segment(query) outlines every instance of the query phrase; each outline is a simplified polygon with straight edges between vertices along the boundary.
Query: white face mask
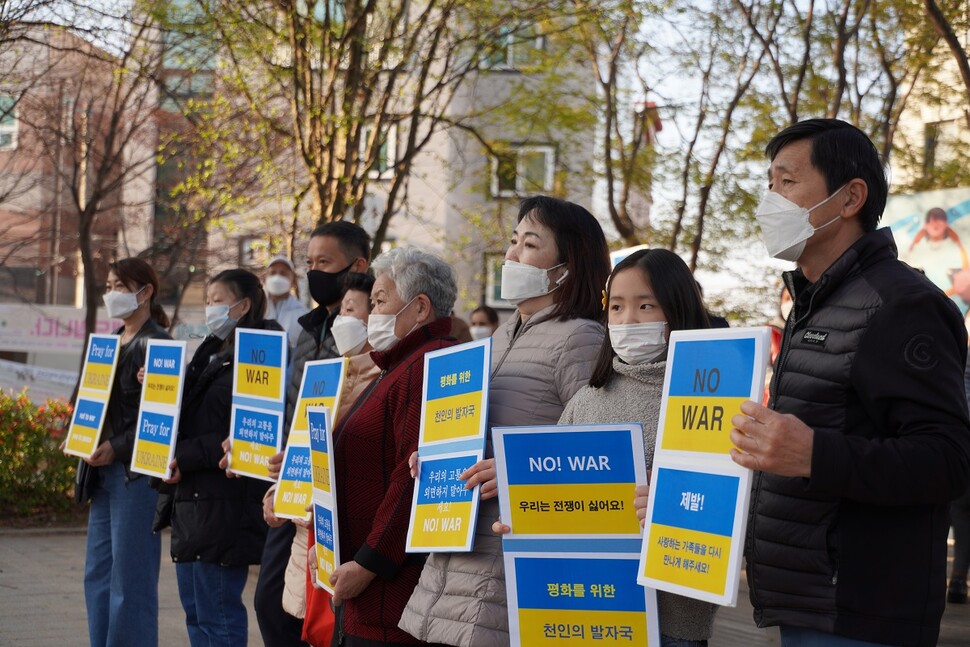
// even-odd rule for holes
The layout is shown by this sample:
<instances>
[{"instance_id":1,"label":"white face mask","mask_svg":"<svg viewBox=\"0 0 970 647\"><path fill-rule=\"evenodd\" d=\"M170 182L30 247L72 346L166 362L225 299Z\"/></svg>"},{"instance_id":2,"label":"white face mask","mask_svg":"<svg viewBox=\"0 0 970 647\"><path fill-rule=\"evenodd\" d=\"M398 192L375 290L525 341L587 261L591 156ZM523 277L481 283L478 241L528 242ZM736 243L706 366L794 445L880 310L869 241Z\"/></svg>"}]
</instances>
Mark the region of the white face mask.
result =
<instances>
[{"instance_id":1,"label":"white face mask","mask_svg":"<svg viewBox=\"0 0 970 647\"><path fill-rule=\"evenodd\" d=\"M206 325L210 334L224 340L237 324L239 320L229 316L230 309L242 302L241 300L231 305L219 305L205 306Z\"/></svg>"},{"instance_id":2,"label":"white face mask","mask_svg":"<svg viewBox=\"0 0 970 647\"><path fill-rule=\"evenodd\" d=\"M788 318L793 307L793 301L786 301L780 305L780 312L783 319L787 321Z\"/></svg>"},{"instance_id":3,"label":"white face mask","mask_svg":"<svg viewBox=\"0 0 970 647\"><path fill-rule=\"evenodd\" d=\"M811 225L809 216L812 211L825 204L841 191L847 185L843 185L828 197L811 208L800 207L777 193L771 191L767 192L756 210L756 217L760 225L767 252L772 257L793 262L798 260L803 252L807 241L818 231L837 221L842 215L838 215L829 221L816 228Z\"/></svg>"},{"instance_id":4,"label":"white face mask","mask_svg":"<svg viewBox=\"0 0 970 647\"><path fill-rule=\"evenodd\" d=\"M492 332L492 328L489 326L470 326L470 333L473 340L479 340L491 336Z\"/></svg>"},{"instance_id":5,"label":"white face mask","mask_svg":"<svg viewBox=\"0 0 970 647\"><path fill-rule=\"evenodd\" d=\"M105 293L103 299L109 317L119 319L125 319L135 311L139 306L137 295L147 287L144 286L134 293L113 290Z\"/></svg>"},{"instance_id":6,"label":"white face mask","mask_svg":"<svg viewBox=\"0 0 970 647\"><path fill-rule=\"evenodd\" d=\"M561 263L548 269L544 269L513 261L505 260L502 270L501 298L516 305L530 298L546 295L559 287L568 275L568 270L563 273L551 287L548 272L566 264Z\"/></svg>"},{"instance_id":7,"label":"white face mask","mask_svg":"<svg viewBox=\"0 0 970 647\"><path fill-rule=\"evenodd\" d=\"M286 294L290 291L291 285L290 279L282 275L269 275L265 281L266 292L272 296L281 296Z\"/></svg>"},{"instance_id":8,"label":"white face mask","mask_svg":"<svg viewBox=\"0 0 970 647\"><path fill-rule=\"evenodd\" d=\"M393 347L400 339L395 335L396 319L414 300L413 297L403 308L393 315L371 314L369 315L367 327L367 338L372 347L378 351L386 351Z\"/></svg>"},{"instance_id":9,"label":"white face mask","mask_svg":"<svg viewBox=\"0 0 970 647\"><path fill-rule=\"evenodd\" d=\"M667 349L666 330L666 321L633 324L608 325L611 344L618 357L627 364L634 365L644 364L660 360L665 354Z\"/></svg>"},{"instance_id":10,"label":"white face mask","mask_svg":"<svg viewBox=\"0 0 970 647\"><path fill-rule=\"evenodd\" d=\"M344 356L357 354L368 340L368 326L358 318L353 316L338 315L331 326L331 330L339 355Z\"/></svg>"}]
</instances>

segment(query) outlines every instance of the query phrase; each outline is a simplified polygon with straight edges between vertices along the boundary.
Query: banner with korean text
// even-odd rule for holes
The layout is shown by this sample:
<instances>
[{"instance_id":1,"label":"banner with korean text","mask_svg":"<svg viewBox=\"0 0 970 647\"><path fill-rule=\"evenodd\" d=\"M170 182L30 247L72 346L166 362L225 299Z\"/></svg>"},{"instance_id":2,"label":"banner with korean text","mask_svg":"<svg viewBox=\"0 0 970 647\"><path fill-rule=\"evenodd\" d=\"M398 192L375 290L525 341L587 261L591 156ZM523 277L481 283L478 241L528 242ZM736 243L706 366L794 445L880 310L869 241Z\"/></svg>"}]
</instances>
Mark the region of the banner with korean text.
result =
<instances>
[{"instance_id":1,"label":"banner with korean text","mask_svg":"<svg viewBox=\"0 0 970 647\"><path fill-rule=\"evenodd\" d=\"M339 397L342 390L346 363L344 357L335 359L306 362L286 446L279 479L274 498L274 510L277 517L293 519L308 519L310 514L306 510L312 498L312 485L309 438L307 420L307 407L320 406L328 408L332 412L337 412L339 407Z\"/></svg>"},{"instance_id":2,"label":"banner with korean text","mask_svg":"<svg viewBox=\"0 0 970 647\"><path fill-rule=\"evenodd\" d=\"M131 471L165 479L172 477L169 466L174 456L185 372L186 342L151 339L147 344L145 371L131 463Z\"/></svg>"},{"instance_id":3,"label":"banner with korean text","mask_svg":"<svg viewBox=\"0 0 970 647\"><path fill-rule=\"evenodd\" d=\"M332 428L329 409L324 407L309 406L307 412L312 481L314 543L316 569L313 574L318 584L333 595L333 589L329 580L334 570L340 565L339 540L332 455L333 443Z\"/></svg>"},{"instance_id":4,"label":"banner with korean text","mask_svg":"<svg viewBox=\"0 0 970 647\"><path fill-rule=\"evenodd\" d=\"M120 335L91 335L88 342L78 394L64 450L66 454L89 458L98 446L117 367L120 348Z\"/></svg>"},{"instance_id":5,"label":"banner with korean text","mask_svg":"<svg viewBox=\"0 0 970 647\"><path fill-rule=\"evenodd\" d=\"M491 339L487 338L425 354L421 423L418 443L419 468L413 496L406 548L407 552L466 552L471 550L477 519L480 489L467 490L459 475L483 458L486 432L488 394L491 360Z\"/></svg>"},{"instance_id":6,"label":"banner with korean text","mask_svg":"<svg viewBox=\"0 0 970 647\"><path fill-rule=\"evenodd\" d=\"M736 464L729 458L731 417L741 414L740 407L745 400L761 401L769 353L769 333L767 328L673 331L670 339L644 535L640 558L638 581L646 586L727 606L736 605L750 494L751 471Z\"/></svg>"},{"instance_id":7,"label":"banner with korean text","mask_svg":"<svg viewBox=\"0 0 970 647\"><path fill-rule=\"evenodd\" d=\"M237 474L272 481L268 469L268 459L282 450L283 422L288 341L285 332L236 328L235 343L231 427L231 448L229 460L232 471Z\"/></svg>"},{"instance_id":8,"label":"banner with korean text","mask_svg":"<svg viewBox=\"0 0 970 647\"><path fill-rule=\"evenodd\" d=\"M635 486L646 481L642 430L639 424L623 425L575 425L528 427L496 427L493 432L501 518L512 529L503 539L511 644L515 646L569 645L595 645L617 641L656 647L660 645L655 591L637 583L641 529L633 505Z\"/></svg>"}]
</instances>

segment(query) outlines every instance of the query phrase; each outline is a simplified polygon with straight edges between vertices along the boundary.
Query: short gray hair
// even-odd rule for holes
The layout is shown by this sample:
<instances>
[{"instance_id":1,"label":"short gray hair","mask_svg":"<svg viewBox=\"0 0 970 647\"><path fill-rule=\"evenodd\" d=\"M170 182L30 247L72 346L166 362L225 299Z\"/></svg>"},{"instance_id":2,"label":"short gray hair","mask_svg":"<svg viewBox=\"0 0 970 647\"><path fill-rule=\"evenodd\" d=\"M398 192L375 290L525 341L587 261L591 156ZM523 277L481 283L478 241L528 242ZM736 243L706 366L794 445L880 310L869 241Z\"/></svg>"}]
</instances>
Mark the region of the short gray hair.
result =
<instances>
[{"instance_id":1,"label":"short gray hair","mask_svg":"<svg viewBox=\"0 0 970 647\"><path fill-rule=\"evenodd\" d=\"M420 294L425 294L429 299L437 319L451 314L457 294L457 284L453 268L440 258L411 246L396 247L383 253L375 259L371 265L375 278L386 273L394 282L399 296L407 303Z\"/></svg>"}]
</instances>

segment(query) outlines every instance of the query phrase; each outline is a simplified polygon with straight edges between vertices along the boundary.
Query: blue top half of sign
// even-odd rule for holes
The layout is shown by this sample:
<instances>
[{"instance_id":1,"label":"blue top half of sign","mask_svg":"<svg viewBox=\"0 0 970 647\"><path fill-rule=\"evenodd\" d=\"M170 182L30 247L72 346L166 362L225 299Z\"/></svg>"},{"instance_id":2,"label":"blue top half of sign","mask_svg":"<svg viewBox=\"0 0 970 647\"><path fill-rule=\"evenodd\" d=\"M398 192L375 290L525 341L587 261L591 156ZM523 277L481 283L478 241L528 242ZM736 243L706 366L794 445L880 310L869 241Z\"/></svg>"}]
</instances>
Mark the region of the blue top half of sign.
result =
<instances>
[{"instance_id":1,"label":"blue top half of sign","mask_svg":"<svg viewBox=\"0 0 970 647\"><path fill-rule=\"evenodd\" d=\"M532 433L506 433L502 435L509 485L569 484L590 483L635 483L636 479L630 434L628 430L611 431L536 432Z\"/></svg>"},{"instance_id":2,"label":"blue top half of sign","mask_svg":"<svg viewBox=\"0 0 970 647\"><path fill-rule=\"evenodd\" d=\"M739 477L708 473L679 470L660 467L657 473L656 491L653 495L653 515L651 521L658 524L724 536L732 536L740 481Z\"/></svg>"},{"instance_id":3,"label":"blue top half of sign","mask_svg":"<svg viewBox=\"0 0 970 647\"><path fill-rule=\"evenodd\" d=\"M750 397L754 372L755 338L740 338L719 340L680 340L675 343L669 391L669 396L706 397Z\"/></svg>"},{"instance_id":4,"label":"blue top half of sign","mask_svg":"<svg viewBox=\"0 0 970 647\"><path fill-rule=\"evenodd\" d=\"M460 480L456 477L477 462L477 455L471 455L443 458L422 458L419 482L415 485L418 494L417 505L448 503L471 502L473 490L465 489L465 481Z\"/></svg>"},{"instance_id":5,"label":"blue top half of sign","mask_svg":"<svg viewBox=\"0 0 970 647\"><path fill-rule=\"evenodd\" d=\"M301 398L336 398L341 374L343 370L343 362L329 362L322 364L306 364L303 380L303 389L300 395Z\"/></svg>"},{"instance_id":6,"label":"blue top half of sign","mask_svg":"<svg viewBox=\"0 0 970 647\"><path fill-rule=\"evenodd\" d=\"M307 410L308 431L310 442L310 447L312 451L325 453L329 452L327 438L327 420L328 418L322 410Z\"/></svg>"},{"instance_id":7,"label":"blue top half of sign","mask_svg":"<svg viewBox=\"0 0 970 647\"><path fill-rule=\"evenodd\" d=\"M147 373L174 376L179 376L182 354L182 350L179 346L157 345L152 345L149 350L149 355L146 364L146 369Z\"/></svg>"},{"instance_id":8,"label":"blue top half of sign","mask_svg":"<svg viewBox=\"0 0 970 647\"><path fill-rule=\"evenodd\" d=\"M113 336L107 337L91 336L87 358L88 363L108 364L109 365L113 363L115 354L119 345L119 339Z\"/></svg>"},{"instance_id":9,"label":"blue top half of sign","mask_svg":"<svg viewBox=\"0 0 970 647\"><path fill-rule=\"evenodd\" d=\"M258 365L268 367L283 368L283 356L285 340L285 336L268 335L239 329L238 360L240 364Z\"/></svg>"},{"instance_id":10,"label":"blue top half of sign","mask_svg":"<svg viewBox=\"0 0 970 647\"><path fill-rule=\"evenodd\" d=\"M427 382L427 399L432 400L471 393L482 390L483 386L485 366L485 345L477 345L470 348L433 357L428 359ZM461 376L466 372L470 372L466 381L462 381ZM451 376L456 376L455 380L442 380Z\"/></svg>"},{"instance_id":11,"label":"blue top half of sign","mask_svg":"<svg viewBox=\"0 0 970 647\"><path fill-rule=\"evenodd\" d=\"M564 557L555 558L516 556L514 560L517 597L519 608L540 609L588 610L645 612L645 590L636 581L637 559L604 559ZM551 595L552 586L558 587L569 585L572 595ZM576 595L577 585L582 585L583 596ZM604 594L604 587L609 587L608 594Z\"/></svg>"}]
</instances>

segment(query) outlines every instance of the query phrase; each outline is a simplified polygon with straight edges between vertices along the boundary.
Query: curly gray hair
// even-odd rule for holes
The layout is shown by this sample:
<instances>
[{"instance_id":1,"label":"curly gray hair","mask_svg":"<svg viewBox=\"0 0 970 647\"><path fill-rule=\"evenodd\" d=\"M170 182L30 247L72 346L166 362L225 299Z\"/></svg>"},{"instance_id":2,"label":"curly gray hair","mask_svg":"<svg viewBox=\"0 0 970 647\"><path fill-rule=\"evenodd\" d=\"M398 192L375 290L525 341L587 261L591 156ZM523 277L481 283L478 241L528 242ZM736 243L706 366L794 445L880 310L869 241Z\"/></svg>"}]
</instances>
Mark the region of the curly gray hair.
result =
<instances>
[{"instance_id":1,"label":"curly gray hair","mask_svg":"<svg viewBox=\"0 0 970 647\"><path fill-rule=\"evenodd\" d=\"M394 281L398 295L407 303L420 294L425 294L429 299L434 312L437 318L449 315L453 309L457 293L456 279L452 267L438 257L411 246L403 246L384 252L374 260L371 266L375 276L386 274Z\"/></svg>"}]
</instances>

